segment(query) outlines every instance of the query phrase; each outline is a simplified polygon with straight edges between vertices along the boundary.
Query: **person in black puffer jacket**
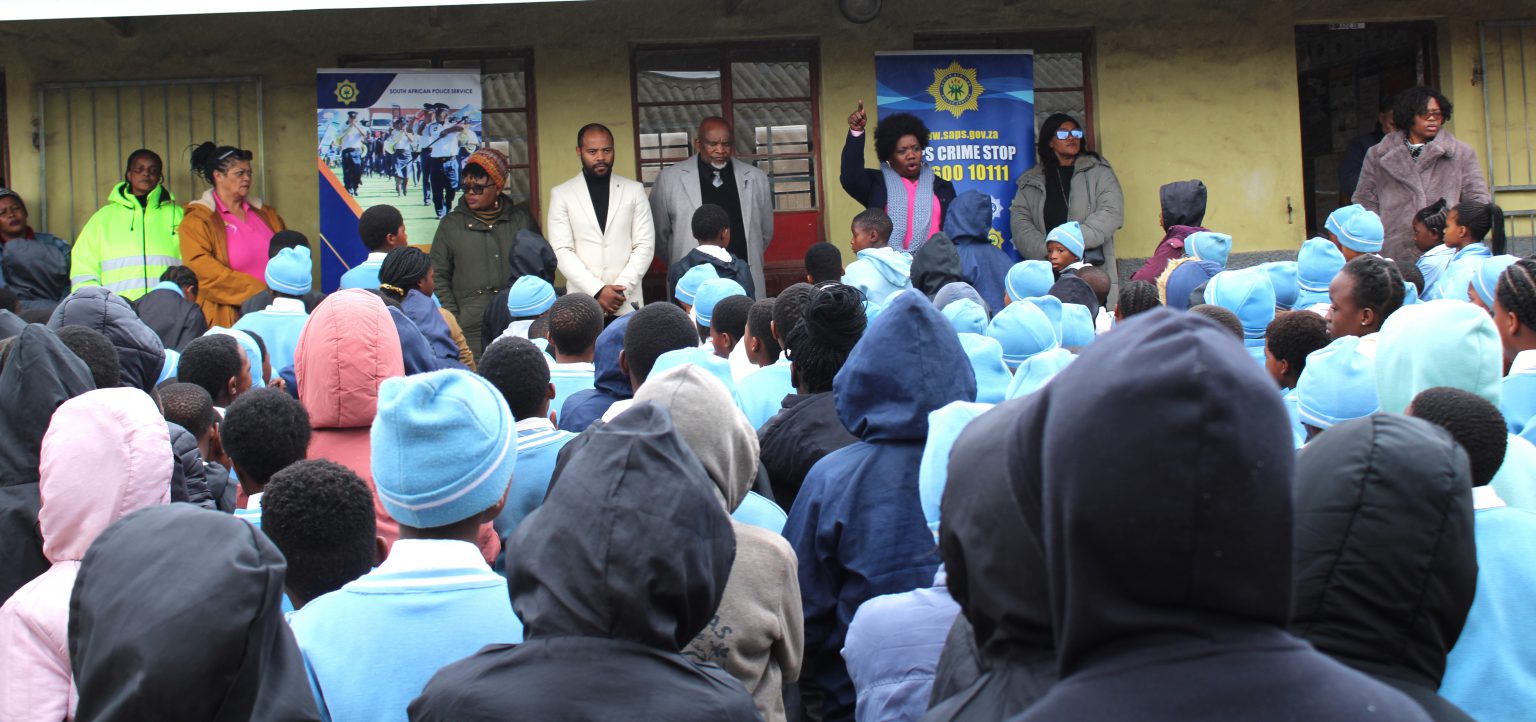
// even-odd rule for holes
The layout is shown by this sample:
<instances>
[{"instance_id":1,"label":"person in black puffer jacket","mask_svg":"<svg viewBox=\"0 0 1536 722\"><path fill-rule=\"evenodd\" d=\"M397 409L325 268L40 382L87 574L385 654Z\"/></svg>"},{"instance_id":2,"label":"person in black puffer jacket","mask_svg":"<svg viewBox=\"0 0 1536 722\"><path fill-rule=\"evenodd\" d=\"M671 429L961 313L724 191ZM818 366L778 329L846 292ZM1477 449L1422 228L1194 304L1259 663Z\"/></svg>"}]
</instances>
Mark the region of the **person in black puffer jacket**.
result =
<instances>
[{"instance_id":1,"label":"person in black puffer jacket","mask_svg":"<svg viewBox=\"0 0 1536 722\"><path fill-rule=\"evenodd\" d=\"M165 362L164 344L154 330L140 320L132 306L118 295L102 287L85 287L63 300L54 311L48 322L48 328L56 330L68 325L81 325L99 332L106 336L118 350L121 369L121 387L140 388L147 393L153 389L159 378Z\"/></svg>"}]
</instances>

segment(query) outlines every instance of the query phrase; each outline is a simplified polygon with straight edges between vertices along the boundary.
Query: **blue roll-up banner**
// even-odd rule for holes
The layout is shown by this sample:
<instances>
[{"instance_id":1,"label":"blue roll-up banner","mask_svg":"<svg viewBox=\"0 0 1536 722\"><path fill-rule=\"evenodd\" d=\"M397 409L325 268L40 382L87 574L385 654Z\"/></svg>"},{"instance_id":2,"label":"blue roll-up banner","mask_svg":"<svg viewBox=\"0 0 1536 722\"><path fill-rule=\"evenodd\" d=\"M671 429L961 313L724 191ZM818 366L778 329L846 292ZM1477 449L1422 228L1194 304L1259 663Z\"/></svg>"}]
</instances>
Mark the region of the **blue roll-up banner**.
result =
<instances>
[{"instance_id":1,"label":"blue roll-up banner","mask_svg":"<svg viewBox=\"0 0 1536 722\"><path fill-rule=\"evenodd\" d=\"M358 220L365 209L383 203L400 209L410 245L430 245L442 207L457 201L457 173L439 174L448 179L441 190L430 188L433 163L424 163L421 157L435 138L444 163L460 164L479 144L482 130L481 74L471 70L373 69L321 69L317 71L317 162L320 219L321 289L328 293L337 290L342 274L368 257L358 233Z\"/></svg>"},{"instance_id":2,"label":"blue roll-up banner","mask_svg":"<svg viewBox=\"0 0 1536 722\"><path fill-rule=\"evenodd\" d=\"M1009 208L1021 175L1035 164L1033 55L1027 51L931 51L876 53L877 109L881 117L902 112L914 114L926 124L932 135L924 157L937 176L952 181L958 194L973 190L988 194L992 202L992 242L1018 259L1010 239Z\"/></svg>"}]
</instances>

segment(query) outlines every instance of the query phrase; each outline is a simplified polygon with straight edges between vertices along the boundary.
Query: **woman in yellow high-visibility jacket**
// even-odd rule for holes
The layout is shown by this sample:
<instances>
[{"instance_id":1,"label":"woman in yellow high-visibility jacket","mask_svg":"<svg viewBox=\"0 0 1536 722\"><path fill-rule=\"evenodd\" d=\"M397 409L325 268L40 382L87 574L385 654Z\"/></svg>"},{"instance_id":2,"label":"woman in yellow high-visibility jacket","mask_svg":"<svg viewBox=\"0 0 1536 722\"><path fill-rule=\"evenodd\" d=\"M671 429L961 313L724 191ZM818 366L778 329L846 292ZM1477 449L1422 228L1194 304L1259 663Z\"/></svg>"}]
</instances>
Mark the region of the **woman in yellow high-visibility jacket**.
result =
<instances>
[{"instance_id":1,"label":"woman in yellow high-visibility jacket","mask_svg":"<svg viewBox=\"0 0 1536 722\"><path fill-rule=\"evenodd\" d=\"M156 286L162 273L169 267L182 264L177 229L185 213L162 183L162 161L159 155L147 149L138 149L128 157L125 179L112 189L105 205L92 215L75 242L71 256L71 291L87 286L103 286L130 300L135 300Z\"/></svg>"}]
</instances>

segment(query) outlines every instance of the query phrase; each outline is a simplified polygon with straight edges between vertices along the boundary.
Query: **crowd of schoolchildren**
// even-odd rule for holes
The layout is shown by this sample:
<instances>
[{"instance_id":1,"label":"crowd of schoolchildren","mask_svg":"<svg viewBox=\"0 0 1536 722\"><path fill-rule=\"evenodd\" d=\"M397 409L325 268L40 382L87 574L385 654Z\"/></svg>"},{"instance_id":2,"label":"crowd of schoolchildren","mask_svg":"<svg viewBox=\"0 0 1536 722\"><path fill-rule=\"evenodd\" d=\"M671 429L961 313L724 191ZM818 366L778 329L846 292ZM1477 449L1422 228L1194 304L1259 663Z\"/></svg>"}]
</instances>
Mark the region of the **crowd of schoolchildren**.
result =
<instances>
[{"instance_id":1,"label":"crowd of schoolchildren","mask_svg":"<svg viewBox=\"0 0 1536 722\"><path fill-rule=\"evenodd\" d=\"M490 301L481 354L435 297L431 258L408 244L398 210L380 205L363 214L359 232L374 254L327 297L314 288L308 240L291 230L273 235L261 294L230 327L207 324L196 274L176 264L133 302L102 286L83 287L54 306L20 303L15 288L0 293L0 719L650 720L1520 720L1536 711L1536 648L1528 636L1536 577L1536 260L1508 256L1498 206L1438 201L1415 216L1416 264L1382 258L1383 222L1360 205L1338 209L1292 261L1229 269L1234 238L1204 226L1206 186L1189 180L1161 188L1163 241L1123 287L1085 259L1084 231L1072 221L1048 232L1045 259L1014 263L990 241L991 199L970 191L947 203L941 232L897 251L888 214L872 208L851 220L852 263L828 243L806 252L807 280L756 302L747 265L728 253L729 215L706 204L692 218L698 247L669 268L667 301L613 319L595 300L526 273Z\"/></svg>"}]
</instances>

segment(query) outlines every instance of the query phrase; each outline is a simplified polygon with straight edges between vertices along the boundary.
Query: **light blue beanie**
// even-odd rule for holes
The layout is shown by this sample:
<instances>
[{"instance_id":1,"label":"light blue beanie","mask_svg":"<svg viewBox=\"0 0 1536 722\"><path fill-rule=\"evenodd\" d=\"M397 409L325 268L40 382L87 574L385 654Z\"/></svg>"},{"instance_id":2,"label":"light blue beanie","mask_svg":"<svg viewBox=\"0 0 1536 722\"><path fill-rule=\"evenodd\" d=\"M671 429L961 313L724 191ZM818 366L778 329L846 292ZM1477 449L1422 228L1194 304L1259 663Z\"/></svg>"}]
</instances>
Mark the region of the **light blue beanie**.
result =
<instances>
[{"instance_id":1,"label":"light blue beanie","mask_svg":"<svg viewBox=\"0 0 1536 722\"><path fill-rule=\"evenodd\" d=\"M1094 341L1096 333L1092 312L1084 305L1073 303L1064 303L1062 309L1062 333L1061 346L1069 348L1084 348Z\"/></svg>"},{"instance_id":2,"label":"light blue beanie","mask_svg":"<svg viewBox=\"0 0 1536 722\"><path fill-rule=\"evenodd\" d=\"M1014 264L1009 270L1005 279L1005 289L1009 300L1014 302L1032 297L1048 295L1049 290L1055 281L1053 270L1049 263L1041 260L1027 260Z\"/></svg>"},{"instance_id":3,"label":"light blue beanie","mask_svg":"<svg viewBox=\"0 0 1536 722\"><path fill-rule=\"evenodd\" d=\"M422 529L440 527L462 521L496 505L504 497L511 482L517 456L517 435L513 416L504 398L489 382L475 374L460 370L444 370L385 380L379 387L377 412L371 428L371 469L379 498L388 514L402 525Z\"/></svg>"},{"instance_id":4,"label":"light blue beanie","mask_svg":"<svg viewBox=\"0 0 1536 722\"><path fill-rule=\"evenodd\" d=\"M747 296L743 285L733 280L719 278L703 282L696 293L693 308L697 323L705 328L710 328L713 311L721 300L733 296Z\"/></svg>"},{"instance_id":5,"label":"light blue beanie","mask_svg":"<svg viewBox=\"0 0 1536 722\"><path fill-rule=\"evenodd\" d=\"M1219 273L1208 281L1205 291L1206 302L1234 312L1241 322L1246 342L1258 341L1261 345L1268 326L1276 314L1275 292L1266 272L1256 267Z\"/></svg>"},{"instance_id":6,"label":"light blue beanie","mask_svg":"<svg viewBox=\"0 0 1536 722\"><path fill-rule=\"evenodd\" d=\"M1026 298L1022 300L1041 309L1050 322L1058 344L1062 343L1063 335L1063 304L1060 299L1054 296L1046 295Z\"/></svg>"},{"instance_id":7,"label":"light blue beanie","mask_svg":"<svg viewBox=\"0 0 1536 722\"><path fill-rule=\"evenodd\" d=\"M1232 237L1226 234L1209 231L1198 231L1189 235L1185 240L1184 245L1185 254L1200 260L1204 260L1216 263L1224 268L1227 264L1232 244Z\"/></svg>"},{"instance_id":8,"label":"light blue beanie","mask_svg":"<svg viewBox=\"0 0 1536 722\"><path fill-rule=\"evenodd\" d=\"M857 259L846 267L841 282L857 288L864 293L866 299L883 306L888 303L889 297L900 291L912 288L911 274L912 256L888 247L861 250L857 255Z\"/></svg>"},{"instance_id":9,"label":"light blue beanie","mask_svg":"<svg viewBox=\"0 0 1536 722\"><path fill-rule=\"evenodd\" d=\"M312 285L312 264L310 248L305 246L283 248L268 261L265 272L265 280L270 289L276 292L294 296L302 296L310 292Z\"/></svg>"},{"instance_id":10,"label":"light blue beanie","mask_svg":"<svg viewBox=\"0 0 1536 722\"><path fill-rule=\"evenodd\" d=\"M1505 270L1518 261L1519 257L1511 255L1500 255L1486 258L1481 260L1477 272L1473 277L1471 284L1486 308L1492 309L1494 305L1498 281Z\"/></svg>"},{"instance_id":11,"label":"light blue beanie","mask_svg":"<svg viewBox=\"0 0 1536 722\"><path fill-rule=\"evenodd\" d=\"M1305 241L1298 255L1297 268L1298 295L1293 308L1305 309L1318 304L1330 303L1328 288L1333 279L1342 269L1345 262L1341 252L1333 243L1324 238L1314 237Z\"/></svg>"},{"instance_id":12,"label":"light blue beanie","mask_svg":"<svg viewBox=\"0 0 1536 722\"><path fill-rule=\"evenodd\" d=\"M1338 240L1344 246L1361 253L1379 253L1382 247L1384 236L1384 229L1380 216L1358 204L1354 204L1336 209L1327 218L1325 226Z\"/></svg>"},{"instance_id":13,"label":"light blue beanie","mask_svg":"<svg viewBox=\"0 0 1536 722\"><path fill-rule=\"evenodd\" d=\"M1401 305L1406 306L1417 304L1420 300L1418 289L1416 285L1410 281L1404 280L1405 294L1404 299Z\"/></svg>"},{"instance_id":14,"label":"light blue beanie","mask_svg":"<svg viewBox=\"0 0 1536 722\"><path fill-rule=\"evenodd\" d=\"M1016 370L1006 393L1007 399L1015 399L1037 391L1075 359L1075 355L1063 348L1055 348L1039 354L1027 360Z\"/></svg>"},{"instance_id":15,"label":"light blue beanie","mask_svg":"<svg viewBox=\"0 0 1536 722\"><path fill-rule=\"evenodd\" d=\"M1276 308L1282 310L1292 310L1295 306L1298 295L1297 275L1298 263L1294 261L1268 262L1259 266L1269 275L1276 297Z\"/></svg>"},{"instance_id":16,"label":"light blue beanie","mask_svg":"<svg viewBox=\"0 0 1536 722\"><path fill-rule=\"evenodd\" d=\"M526 274L519 277L513 284L507 294L507 306L512 318L539 316L551 308L557 296L552 285L538 276Z\"/></svg>"},{"instance_id":17,"label":"light blue beanie","mask_svg":"<svg viewBox=\"0 0 1536 722\"><path fill-rule=\"evenodd\" d=\"M1001 344L993 338L975 333L960 333L959 337L962 346L970 362L977 381L977 392L976 401L983 403L998 403L1005 399L1007 387L1013 378L1003 358L1003 350Z\"/></svg>"},{"instance_id":18,"label":"light blue beanie","mask_svg":"<svg viewBox=\"0 0 1536 722\"><path fill-rule=\"evenodd\" d=\"M262 376L263 357L259 346L253 337L245 331L218 326L209 329L204 335L226 335L236 340L251 367L252 388L265 388L265 382Z\"/></svg>"},{"instance_id":19,"label":"light blue beanie","mask_svg":"<svg viewBox=\"0 0 1536 722\"><path fill-rule=\"evenodd\" d=\"M970 422L992 408L994 404L954 401L928 414L928 432L919 466L919 488L920 504L929 529L937 539L939 531L941 501L946 484L950 453L958 437Z\"/></svg>"},{"instance_id":20,"label":"light blue beanie","mask_svg":"<svg viewBox=\"0 0 1536 722\"><path fill-rule=\"evenodd\" d=\"M680 277L673 293L677 301L692 306L699 287L706 281L720 278L712 263L702 263L691 268Z\"/></svg>"},{"instance_id":21,"label":"light blue beanie","mask_svg":"<svg viewBox=\"0 0 1536 722\"><path fill-rule=\"evenodd\" d=\"M1335 340L1327 346L1308 355L1305 367L1298 381L1296 393L1300 419L1303 423L1321 429L1327 429L1337 424L1375 413L1379 408L1376 384L1375 360L1360 351L1360 337L1346 336Z\"/></svg>"},{"instance_id":22,"label":"light blue beanie","mask_svg":"<svg viewBox=\"0 0 1536 722\"><path fill-rule=\"evenodd\" d=\"M941 313L949 320L958 333L984 334L988 319L985 311L979 304L969 299L961 299L949 303L941 309Z\"/></svg>"},{"instance_id":23,"label":"light blue beanie","mask_svg":"<svg viewBox=\"0 0 1536 722\"><path fill-rule=\"evenodd\" d=\"M998 341L1003 350L1003 359L1010 368L1015 368L1031 357L1044 351L1059 347L1057 332L1046 312L1033 303L1012 303L996 315L988 326L986 335Z\"/></svg>"},{"instance_id":24,"label":"light blue beanie","mask_svg":"<svg viewBox=\"0 0 1536 722\"><path fill-rule=\"evenodd\" d=\"M1054 242L1058 243L1082 261L1085 249L1085 242L1080 223L1076 221L1069 221L1052 229L1047 235L1045 239L1047 243Z\"/></svg>"}]
</instances>

